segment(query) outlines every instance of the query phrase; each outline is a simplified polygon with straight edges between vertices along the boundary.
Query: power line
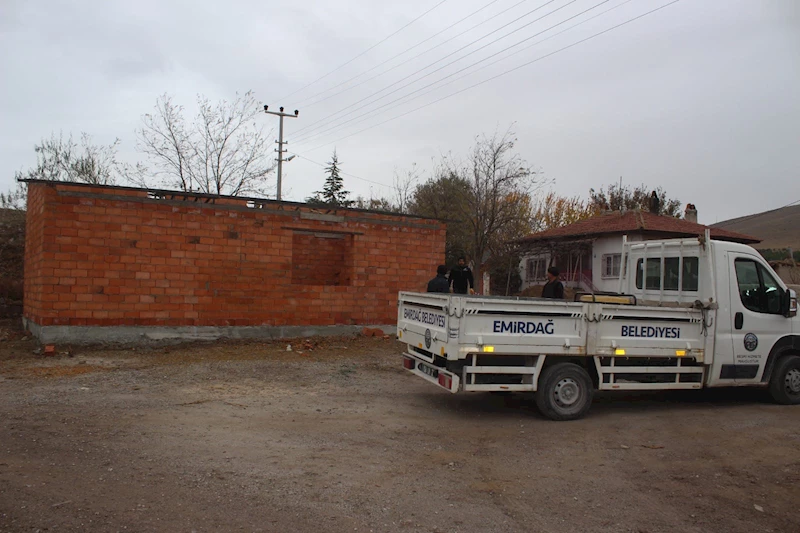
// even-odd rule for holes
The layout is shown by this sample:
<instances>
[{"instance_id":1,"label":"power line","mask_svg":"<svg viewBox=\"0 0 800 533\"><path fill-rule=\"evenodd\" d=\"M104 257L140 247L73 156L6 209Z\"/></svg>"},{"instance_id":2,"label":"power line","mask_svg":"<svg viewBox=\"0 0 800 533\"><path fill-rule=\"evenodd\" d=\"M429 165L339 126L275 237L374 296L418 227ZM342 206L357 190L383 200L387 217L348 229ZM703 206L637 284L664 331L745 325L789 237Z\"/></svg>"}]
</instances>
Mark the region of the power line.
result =
<instances>
[{"instance_id":1,"label":"power line","mask_svg":"<svg viewBox=\"0 0 800 533\"><path fill-rule=\"evenodd\" d=\"M488 64L466 73L439 86L426 91L404 102L409 103L444 87L496 64L500 61L504 61L537 45L553 38L627 4L634 0L626 0L621 3L573 25L543 39L537 41L500 59L493 63ZM336 130L349 123L357 124L365 121L368 118L357 118L367 116L381 109L406 98L418 92L435 85L488 59L520 44L519 42L499 52L472 64L438 80L368 112L327 129L301 137L298 142L303 142L328 132ZM596 5L531 37L534 37L587 12L599 6Z\"/></svg>"},{"instance_id":2,"label":"power line","mask_svg":"<svg viewBox=\"0 0 800 533\"><path fill-rule=\"evenodd\" d=\"M524 14L517 19L501 26L477 39L476 39L441 58L410 74L409 76L413 76L422 72L433 66L497 32L517 22L556 1L557 0L549 0L542 5ZM355 106L391 88L403 80L400 80L385 87L313 123L298 130L298 134L304 131L307 132L328 119L349 110L353 106ZM512 34L525 28L547 16L576 2L578 0L570 0L567 4L549 13L514 30L466 55L465 57L477 52ZM442 69L440 68L432 72L415 80L413 83ZM395 92L392 92L372 102L377 101Z\"/></svg>"},{"instance_id":3,"label":"power line","mask_svg":"<svg viewBox=\"0 0 800 533\"><path fill-rule=\"evenodd\" d=\"M448 0L441 0L441 1L391 34L354 57L326 74L287 95L279 100L284 100L302 91L341 69L369 52L392 37L396 35L440 6Z\"/></svg>"},{"instance_id":4,"label":"power line","mask_svg":"<svg viewBox=\"0 0 800 533\"><path fill-rule=\"evenodd\" d=\"M447 79L501 54L553 29L590 11L610 1L611 0L603 0L597 4L559 22L545 29L475 62L429 84L419 88L407 94L371 110L367 112L323 130L315 133L298 134L300 138L294 142L302 142L320 135L337 129L344 125L382 109L407 98L412 95L437 84ZM411 85L416 82L457 62L475 52L473 52L455 60L440 68L397 89L370 103L356 109L355 111L362 109L382 99ZM539 20L570 4L569 3L551 12L536 20ZM493 43L490 43L481 48L482 49Z\"/></svg>"},{"instance_id":5,"label":"power line","mask_svg":"<svg viewBox=\"0 0 800 533\"><path fill-rule=\"evenodd\" d=\"M451 97L479 86L516 71L554 55L624 26L642 18L679 2L681 0L672 0L672 1L642 14L606 29L554 51L522 64L474 84L449 94L436 100L400 114L376 124L339 138L334 141L322 144L307 151L310 152L369 130L405 116L440 102Z\"/></svg>"},{"instance_id":6,"label":"power line","mask_svg":"<svg viewBox=\"0 0 800 533\"><path fill-rule=\"evenodd\" d=\"M369 183L383 187L391 189L393 187L388 185L378 182L363 178L353 174L346 172L340 170L340 173L353 178ZM326 168L326 165L308 158L307 156L291 151L288 152L298 157L323 168Z\"/></svg>"},{"instance_id":7,"label":"power line","mask_svg":"<svg viewBox=\"0 0 800 533\"><path fill-rule=\"evenodd\" d=\"M523 3L529 0L522 0L510 7L492 16L454 36L428 49L423 52L396 65L372 77L362 81L357 84L330 95L322 99L311 102L308 101L350 82L380 67L405 54L438 36L496 3L501 0L494 0L440 31L377 65L338 84L309 97L302 105L308 107L321 103L329 99L377 78L441 46L488 22Z\"/></svg>"}]
</instances>

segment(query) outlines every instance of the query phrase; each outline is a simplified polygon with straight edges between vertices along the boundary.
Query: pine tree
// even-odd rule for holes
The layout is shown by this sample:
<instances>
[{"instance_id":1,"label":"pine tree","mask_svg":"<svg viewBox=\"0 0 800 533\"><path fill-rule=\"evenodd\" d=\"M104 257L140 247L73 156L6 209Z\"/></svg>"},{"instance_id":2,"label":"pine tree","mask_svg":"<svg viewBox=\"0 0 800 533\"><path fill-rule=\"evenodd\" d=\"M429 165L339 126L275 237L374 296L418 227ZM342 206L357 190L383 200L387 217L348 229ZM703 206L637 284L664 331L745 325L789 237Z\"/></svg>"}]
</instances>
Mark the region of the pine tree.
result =
<instances>
[{"instance_id":1,"label":"pine tree","mask_svg":"<svg viewBox=\"0 0 800 533\"><path fill-rule=\"evenodd\" d=\"M350 193L344 189L343 180L340 173L340 168L337 154L334 150L331 160L325 168L327 175L324 186L322 191L316 191L312 197L307 198L307 202L310 203L335 207L351 207L354 202L348 198Z\"/></svg>"}]
</instances>

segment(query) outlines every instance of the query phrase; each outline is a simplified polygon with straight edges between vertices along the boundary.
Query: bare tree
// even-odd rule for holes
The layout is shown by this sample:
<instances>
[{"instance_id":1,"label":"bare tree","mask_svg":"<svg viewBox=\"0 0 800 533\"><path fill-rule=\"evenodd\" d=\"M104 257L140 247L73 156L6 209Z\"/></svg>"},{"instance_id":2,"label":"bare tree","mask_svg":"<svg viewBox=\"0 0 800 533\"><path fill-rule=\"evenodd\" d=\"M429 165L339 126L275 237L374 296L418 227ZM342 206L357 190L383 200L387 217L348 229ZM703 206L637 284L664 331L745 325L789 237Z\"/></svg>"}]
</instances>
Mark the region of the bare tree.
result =
<instances>
[{"instance_id":1,"label":"bare tree","mask_svg":"<svg viewBox=\"0 0 800 533\"><path fill-rule=\"evenodd\" d=\"M153 174L161 179L167 187L213 194L238 195L252 194L266 196L275 188L267 183L275 165L270 146L269 135L259 121L259 109L252 92L248 91L231 102L222 100L214 104L201 95L197 99L198 112L189 123L184 118L184 108L174 103L173 98L164 93L157 101L154 112L143 116L143 125L137 132L137 148L149 157L155 169ZM140 185L152 186L143 179Z\"/></svg>"},{"instance_id":2,"label":"bare tree","mask_svg":"<svg viewBox=\"0 0 800 533\"><path fill-rule=\"evenodd\" d=\"M401 174L396 168L393 180L394 198L392 202L394 210L400 213L407 213L413 198L416 184L420 181L421 177L415 163L412 163L411 168Z\"/></svg>"},{"instance_id":3,"label":"bare tree","mask_svg":"<svg viewBox=\"0 0 800 533\"><path fill-rule=\"evenodd\" d=\"M516 140L511 129L502 134L495 133L492 137L483 136L477 137L468 162L458 163L449 157L444 158L442 164L449 174L460 178L467 183L469 192L466 196L466 210L458 216L466 223L469 230L470 252L475 265L476 277L480 280L483 266L493 252L499 252L507 239L524 236L515 234L514 227L526 228L531 215L530 195L541 180L537 180L537 175L514 150Z\"/></svg>"},{"instance_id":4,"label":"bare tree","mask_svg":"<svg viewBox=\"0 0 800 533\"><path fill-rule=\"evenodd\" d=\"M81 133L79 141L75 141L72 135L65 139L63 133L55 134L35 145L36 164L27 170L15 172L15 180L34 180L79 182L102 185L111 185L132 175L134 171L130 166L117 160L117 152L120 142L118 138L109 145L95 144L87 133ZM24 209L27 196L27 186L23 183L18 183L15 189L0 195L0 207L14 209Z\"/></svg>"},{"instance_id":5,"label":"bare tree","mask_svg":"<svg viewBox=\"0 0 800 533\"><path fill-rule=\"evenodd\" d=\"M0 209L25 210L26 206L27 193L27 189L24 183L17 183L16 188L5 193L0 193Z\"/></svg>"},{"instance_id":6,"label":"bare tree","mask_svg":"<svg viewBox=\"0 0 800 533\"><path fill-rule=\"evenodd\" d=\"M99 145L93 143L90 135L82 132L79 143L75 141L71 134L66 140L60 132L57 137L54 133L49 139L44 139L34 147L37 157L36 165L24 172L16 172L15 179L34 179L54 181L80 182L105 185L114 184L124 172L124 165L117 161L117 150L120 142L118 138L109 145Z\"/></svg>"}]
</instances>

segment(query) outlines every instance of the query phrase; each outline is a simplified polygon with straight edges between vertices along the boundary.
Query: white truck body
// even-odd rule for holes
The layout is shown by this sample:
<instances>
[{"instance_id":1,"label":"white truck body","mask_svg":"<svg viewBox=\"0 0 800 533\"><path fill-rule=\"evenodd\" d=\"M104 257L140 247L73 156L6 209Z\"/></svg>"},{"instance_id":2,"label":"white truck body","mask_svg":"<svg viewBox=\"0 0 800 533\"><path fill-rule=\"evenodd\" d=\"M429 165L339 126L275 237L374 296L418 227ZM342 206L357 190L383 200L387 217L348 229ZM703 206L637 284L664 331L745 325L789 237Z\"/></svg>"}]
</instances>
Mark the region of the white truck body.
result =
<instances>
[{"instance_id":1,"label":"white truck body","mask_svg":"<svg viewBox=\"0 0 800 533\"><path fill-rule=\"evenodd\" d=\"M399 293L397 338L408 346L403 365L411 372L454 393L461 391L541 391L543 376L559 372L547 368L558 364L568 372L583 369L550 385L545 394L537 394L537 402L550 400L549 417L557 419L577 418L586 412L588 404L578 408L564 398L584 394L579 400L591 403L592 390L695 389L722 386L776 386L784 403L800 403L800 321L796 315L796 294L785 286L756 251L746 245L710 240L706 238L624 243L619 295L584 295L576 302L530 298L423 293ZM586 393L581 386L588 377L593 388ZM771 380L777 365L786 375ZM796 357L792 364L778 361L788 357ZM558 413L558 401L564 408Z\"/></svg>"}]
</instances>

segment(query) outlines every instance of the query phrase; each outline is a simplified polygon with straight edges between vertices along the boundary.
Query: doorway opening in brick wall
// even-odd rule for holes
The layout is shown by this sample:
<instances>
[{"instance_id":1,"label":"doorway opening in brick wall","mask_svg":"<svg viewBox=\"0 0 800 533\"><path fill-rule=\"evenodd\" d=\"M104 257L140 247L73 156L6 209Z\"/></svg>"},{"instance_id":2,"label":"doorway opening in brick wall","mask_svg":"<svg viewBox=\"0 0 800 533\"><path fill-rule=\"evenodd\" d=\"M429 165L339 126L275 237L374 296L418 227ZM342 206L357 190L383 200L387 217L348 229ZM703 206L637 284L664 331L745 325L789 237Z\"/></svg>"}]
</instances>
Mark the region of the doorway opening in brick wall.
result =
<instances>
[{"instance_id":1,"label":"doorway opening in brick wall","mask_svg":"<svg viewBox=\"0 0 800 533\"><path fill-rule=\"evenodd\" d=\"M292 241L292 284L307 285L323 285L348 286L352 284L353 272L353 243L354 235L350 233L310 231L294 230Z\"/></svg>"}]
</instances>

